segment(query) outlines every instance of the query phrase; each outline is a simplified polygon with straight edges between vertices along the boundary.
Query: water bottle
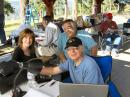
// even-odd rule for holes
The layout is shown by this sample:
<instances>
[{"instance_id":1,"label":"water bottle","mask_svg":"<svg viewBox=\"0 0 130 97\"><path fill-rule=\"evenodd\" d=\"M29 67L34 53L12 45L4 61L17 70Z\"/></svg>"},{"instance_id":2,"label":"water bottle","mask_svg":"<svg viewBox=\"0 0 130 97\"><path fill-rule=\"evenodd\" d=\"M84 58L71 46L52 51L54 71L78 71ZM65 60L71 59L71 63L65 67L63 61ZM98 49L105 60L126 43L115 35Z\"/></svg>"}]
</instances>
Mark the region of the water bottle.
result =
<instances>
[{"instance_id":1,"label":"water bottle","mask_svg":"<svg viewBox=\"0 0 130 97\"><path fill-rule=\"evenodd\" d=\"M15 39L13 35L12 38L12 47L15 47Z\"/></svg>"}]
</instances>

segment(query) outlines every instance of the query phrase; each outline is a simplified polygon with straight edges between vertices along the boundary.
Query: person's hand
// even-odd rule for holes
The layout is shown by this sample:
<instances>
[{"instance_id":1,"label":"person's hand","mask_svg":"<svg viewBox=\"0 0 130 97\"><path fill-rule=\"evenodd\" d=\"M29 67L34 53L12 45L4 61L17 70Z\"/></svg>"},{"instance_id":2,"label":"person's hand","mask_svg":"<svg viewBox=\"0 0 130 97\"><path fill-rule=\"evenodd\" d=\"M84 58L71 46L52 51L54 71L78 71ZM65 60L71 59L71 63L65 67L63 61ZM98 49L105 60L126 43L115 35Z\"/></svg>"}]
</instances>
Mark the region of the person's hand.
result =
<instances>
[{"instance_id":1,"label":"person's hand","mask_svg":"<svg viewBox=\"0 0 130 97\"><path fill-rule=\"evenodd\" d=\"M114 29L108 28L106 32L106 34L111 33L115 32L114 31Z\"/></svg>"},{"instance_id":2,"label":"person's hand","mask_svg":"<svg viewBox=\"0 0 130 97\"><path fill-rule=\"evenodd\" d=\"M113 32L113 29L109 28L106 30L109 32Z\"/></svg>"},{"instance_id":3,"label":"person's hand","mask_svg":"<svg viewBox=\"0 0 130 97\"><path fill-rule=\"evenodd\" d=\"M43 66L40 72L40 74L43 74L43 72L45 68L45 66Z\"/></svg>"}]
</instances>

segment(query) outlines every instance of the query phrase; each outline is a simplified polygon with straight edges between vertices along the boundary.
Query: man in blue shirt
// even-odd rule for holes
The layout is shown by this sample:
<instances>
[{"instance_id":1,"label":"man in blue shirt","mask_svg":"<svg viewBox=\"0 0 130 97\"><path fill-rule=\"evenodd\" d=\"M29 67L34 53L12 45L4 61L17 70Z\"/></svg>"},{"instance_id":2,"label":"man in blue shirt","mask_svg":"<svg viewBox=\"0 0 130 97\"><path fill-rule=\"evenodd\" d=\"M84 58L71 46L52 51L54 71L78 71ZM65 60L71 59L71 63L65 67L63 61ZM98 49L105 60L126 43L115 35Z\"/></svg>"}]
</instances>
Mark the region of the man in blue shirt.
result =
<instances>
[{"instance_id":1,"label":"man in blue shirt","mask_svg":"<svg viewBox=\"0 0 130 97\"><path fill-rule=\"evenodd\" d=\"M90 55L95 56L97 55L97 45L92 37L84 30L77 30L77 27L76 22L72 21L74 20L69 19L67 20L65 20L62 25L64 32L65 33L60 33L59 37L58 38L58 54L62 62L63 60L63 63L66 59L67 58L68 58L66 49L64 49L65 47L65 45L68 39L73 37L77 37L81 39L84 46L84 52L86 55Z\"/></svg>"},{"instance_id":2,"label":"man in blue shirt","mask_svg":"<svg viewBox=\"0 0 130 97\"><path fill-rule=\"evenodd\" d=\"M41 74L46 75L53 75L61 73L67 71L69 71L70 75L71 78L73 83L86 84L86 83L93 84L102 84L104 83L103 80L100 69L99 68L96 62L90 57L86 55L84 55L84 48L82 42L79 38L75 37L71 37L73 38L68 39L68 41L67 41L65 49L67 50L67 53L69 58L63 63L55 67L43 67L41 71Z\"/></svg>"}]
</instances>

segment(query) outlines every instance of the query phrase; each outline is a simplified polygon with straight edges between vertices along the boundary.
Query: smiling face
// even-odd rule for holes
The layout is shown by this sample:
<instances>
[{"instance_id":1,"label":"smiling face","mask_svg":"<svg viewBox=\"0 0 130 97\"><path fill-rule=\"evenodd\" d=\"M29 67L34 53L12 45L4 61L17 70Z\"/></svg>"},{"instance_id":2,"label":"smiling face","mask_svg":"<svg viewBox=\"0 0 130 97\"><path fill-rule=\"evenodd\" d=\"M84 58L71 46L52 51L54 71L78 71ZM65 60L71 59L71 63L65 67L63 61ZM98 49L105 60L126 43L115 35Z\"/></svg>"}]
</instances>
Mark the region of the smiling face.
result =
<instances>
[{"instance_id":1,"label":"smiling face","mask_svg":"<svg viewBox=\"0 0 130 97\"><path fill-rule=\"evenodd\" d=\"M25 29L20 33L19 42L18 40L18 44L21 48L25 47L23 48L31 48L29 49L34 48L35 36L33 31L29 29Z\"/></svg>"},{"instance_id":2,"label":"smiling face","mask_svg":"<svg viewBox=\"0 0 130 97\"><path fill-rule=\"evenodd\" d=\"M65 31L66 33L67 34L69 38L76 36L76 30L77 32L76 24L73 22L67 22L63 24L64 33Z\"/></svg>"},{"instance_id":3,"label":"smiling face","mask_svg":"<svg viewBox=\"0 0 130 97\"><path fill-rule=\"evenodd\" d=\"M75 47L71 46L67 48L67 53L70 58L75 61L76 61L82 58L83 54L83 46L81 45L77 47Z\"/></svg>"},{"instance_id":4,"label":"smiling face","mask_svg":"<svg viewBox=\"0 0 130 97\"><path fill-rule=\"evenodd\" d=\"M33 40L31 35L27 34L24 38L23 36L22 43L22 47L29 48L32 44Z\"/></svg>"}]
</instances>

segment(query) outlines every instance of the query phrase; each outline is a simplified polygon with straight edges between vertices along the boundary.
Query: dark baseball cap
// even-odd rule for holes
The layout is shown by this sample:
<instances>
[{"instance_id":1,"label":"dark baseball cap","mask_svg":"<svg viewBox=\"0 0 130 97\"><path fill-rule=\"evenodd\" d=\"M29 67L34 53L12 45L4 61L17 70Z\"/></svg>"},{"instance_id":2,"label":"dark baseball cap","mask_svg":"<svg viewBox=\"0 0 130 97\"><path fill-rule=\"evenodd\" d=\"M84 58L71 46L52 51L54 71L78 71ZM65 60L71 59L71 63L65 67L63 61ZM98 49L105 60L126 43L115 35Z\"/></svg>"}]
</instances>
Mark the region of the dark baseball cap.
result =
<instances>
[{"instance_id":1,"label":"dark baseball cap","mask_svg":"<svg viewBox=\"0 0 130 97\"><path fill-rule=\"evenodd\" d=\"M69 39L68 38L66 45L65 49L66 49L71 46L75 47L79 47L77 46L82 45L82 41L78 38L77 37L73 37Z\"/></svg>"}]
</instances>

